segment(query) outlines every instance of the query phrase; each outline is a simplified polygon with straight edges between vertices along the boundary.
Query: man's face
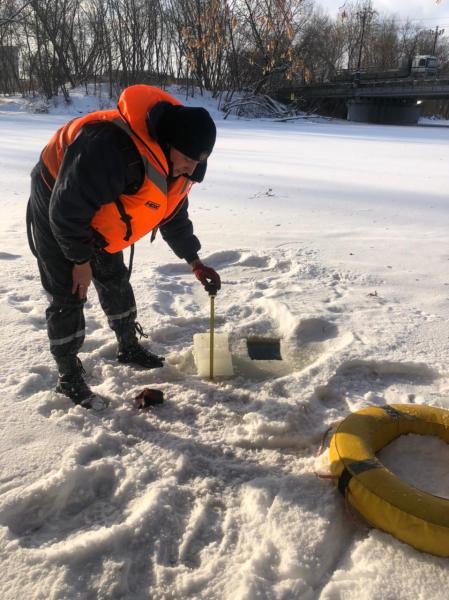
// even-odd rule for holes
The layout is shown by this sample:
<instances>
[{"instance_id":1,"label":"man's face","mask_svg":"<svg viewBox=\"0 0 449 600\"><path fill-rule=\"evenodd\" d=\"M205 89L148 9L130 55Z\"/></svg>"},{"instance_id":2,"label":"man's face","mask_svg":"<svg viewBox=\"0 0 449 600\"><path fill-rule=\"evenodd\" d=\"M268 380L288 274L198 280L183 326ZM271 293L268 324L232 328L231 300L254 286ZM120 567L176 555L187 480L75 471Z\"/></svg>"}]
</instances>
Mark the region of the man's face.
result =
<instances>
[{"instance_id":1,"label":"man's face","mask_svg":"<svg viewBox=\"0 0 449 600\"><path fill-rule=\"evenodd\" d=\"M188 157L173 147L170 147L170 153L169 151L170 158L171 164L172 162L173 177L178 177L182 175L186 175L191 176L199 163L196 161Z\"/></svg>"}]
</instances>

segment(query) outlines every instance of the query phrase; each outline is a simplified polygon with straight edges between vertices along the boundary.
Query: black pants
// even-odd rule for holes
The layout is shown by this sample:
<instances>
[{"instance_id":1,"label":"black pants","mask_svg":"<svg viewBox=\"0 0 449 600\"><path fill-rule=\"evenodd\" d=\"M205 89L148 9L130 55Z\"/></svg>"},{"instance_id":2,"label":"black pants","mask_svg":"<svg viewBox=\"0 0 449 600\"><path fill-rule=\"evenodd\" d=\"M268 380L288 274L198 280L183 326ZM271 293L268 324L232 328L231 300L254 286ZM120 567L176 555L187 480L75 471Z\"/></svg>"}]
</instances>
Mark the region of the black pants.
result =
<instances>
[{"instance_id":1,"label":"black pants","mask_svg":"<svg viewBox=\"0 0 449 600\"><path fill-rule=\"evenodd\" d=\"M29 203L29 217L32 223L33 240L42 284L50 296L50 304L46 311L47 330L50 342L50 350L56 360L78 353L83 343L85 335L84 300L80 300L77 293L72 295L72 275L73 263L64 257L51 231L48 214L48 209L51 193L41 178L39 166L32 171L31 193ZM134 326L137 314L134 295L129 279L128 270L124 263L122 251L111 255L98 247L90 261L93 275L93 283L97 291L100 303L108 319L109 324L116 334L118 339L128 340L135 336Z\"/></svg>"}]
</instances>

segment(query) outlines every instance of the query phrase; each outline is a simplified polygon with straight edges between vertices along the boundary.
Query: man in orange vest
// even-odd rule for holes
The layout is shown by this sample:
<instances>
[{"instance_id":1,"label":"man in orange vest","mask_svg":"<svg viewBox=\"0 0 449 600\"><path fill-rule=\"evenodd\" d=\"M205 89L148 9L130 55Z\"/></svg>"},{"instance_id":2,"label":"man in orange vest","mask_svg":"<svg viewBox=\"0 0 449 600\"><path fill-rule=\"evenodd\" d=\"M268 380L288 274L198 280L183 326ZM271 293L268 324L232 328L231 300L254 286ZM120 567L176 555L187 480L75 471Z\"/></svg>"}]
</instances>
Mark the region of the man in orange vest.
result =
<instances>
[{"instance_id":1,"label":"man in orange vest","mask_svg":"<svg viewBox=\"0 0 449 600\"><path fill-rule=\"evenodd\" d=\"M151 353L139 343L136 333L145 335L136 319L137 312L133 291L129 281L130 272L125 265L122 250L150 232L155 236L157 229L176 255L191 265L192 271L208 292L214 293L220 289L220 276L201 262L198 255L201 246L188 215L188 193L193 184L203 180L207 166L207 159L215 145L216 129L213 121L206 109L185 107L170 94L152 86L136 85L125 89L121 95L116 110L97 111L71 121L57 131L44 149L32 175L31 193L27 213L28 235L31 249L37 258L42 284L51 298L46 317L51 352L56 361L59 374L56 390L86 408L102 408L103 400L92 392L84 378L85 372L77 355L84 341L85 327L83 308L91 281L96 288L101 305L118 340L117 361L151 369L163 366L164 358Z\"/></svg>"}]
</instances>

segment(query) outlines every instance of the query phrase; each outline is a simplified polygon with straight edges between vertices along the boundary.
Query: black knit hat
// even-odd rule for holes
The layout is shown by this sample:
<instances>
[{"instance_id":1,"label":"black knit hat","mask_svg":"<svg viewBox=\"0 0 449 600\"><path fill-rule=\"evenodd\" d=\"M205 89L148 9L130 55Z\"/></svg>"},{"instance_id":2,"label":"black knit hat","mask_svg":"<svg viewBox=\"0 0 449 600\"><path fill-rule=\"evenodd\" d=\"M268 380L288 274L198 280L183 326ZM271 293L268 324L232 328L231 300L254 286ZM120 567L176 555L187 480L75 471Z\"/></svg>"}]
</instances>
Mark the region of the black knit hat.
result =
<instances>
[{"instance_id":1,"label":"black knit hat","mask_svg":"<svg viewBox=\"0 0 449 600\"><path fill-rule=\"evenodd\" d=\"M216 128L214 122L206 109L199 107L188 107L176 105L172 105L167 102L159 102L149 113L149 123L155 126L158 141L168 144L192 159L201 162L205 162L213 149L216 138Z\"/></svg>"}]
</instances>

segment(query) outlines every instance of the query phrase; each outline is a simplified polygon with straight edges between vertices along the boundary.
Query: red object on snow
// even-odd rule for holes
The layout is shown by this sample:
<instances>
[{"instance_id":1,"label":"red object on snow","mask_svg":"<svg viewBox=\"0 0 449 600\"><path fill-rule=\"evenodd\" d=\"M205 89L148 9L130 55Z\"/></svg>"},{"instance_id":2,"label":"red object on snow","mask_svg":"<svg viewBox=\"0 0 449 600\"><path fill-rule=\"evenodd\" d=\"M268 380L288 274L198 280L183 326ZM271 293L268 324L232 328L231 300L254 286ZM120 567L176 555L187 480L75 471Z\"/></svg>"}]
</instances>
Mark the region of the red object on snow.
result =
<instances>
[{"instance_id":1,"label":"red object on snow","mask_svg":"<svg viewBox=\"0 0 449 600\"><path fill-rule=\"evenodd\" d=\"M156 389L145 388L135 396L136 407L140 409L147 408L153 406L162 404L164 399L163 391Z\"/></svg>"}]
</instances>

